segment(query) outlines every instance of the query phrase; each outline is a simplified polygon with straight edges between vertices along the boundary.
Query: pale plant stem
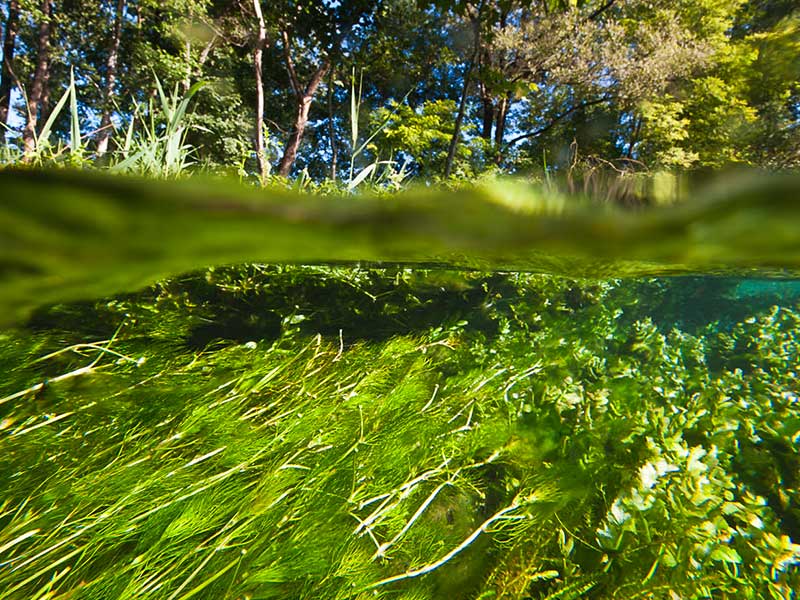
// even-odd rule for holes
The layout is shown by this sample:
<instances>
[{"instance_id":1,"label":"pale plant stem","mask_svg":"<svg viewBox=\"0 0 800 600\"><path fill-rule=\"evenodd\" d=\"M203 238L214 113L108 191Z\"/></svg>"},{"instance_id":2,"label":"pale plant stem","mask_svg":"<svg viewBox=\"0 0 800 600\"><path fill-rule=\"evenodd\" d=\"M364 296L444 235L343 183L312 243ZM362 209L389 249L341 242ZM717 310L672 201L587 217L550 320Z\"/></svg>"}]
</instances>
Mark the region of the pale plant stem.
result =
<instances>
[{"instance_id":1,"label":"pale plant stem","mask_svg":"<svg viewBox=\"0 0 800 600\"><path fill-rule=\"evenodd\" d=\"M39 533L40 529L37 528L29 531L19 536L8 542L0 547L0 554L8 550L17 544Z\"/></svg>"},{"instance_id":2,"label":"pale plant stem","mask_svg":"<svg viewBox=\"0 0 800 600\"><path fill-rule=\"evenodd\" d=\"M105 346L100 345L103 344L110 344L114 339L93 343L82 343L73 345L54 352L39 358L31 362L30 364L41 362L70 351L75 351L76 353L80 350L87 349L97 350L103 352L116 356L129 362L137 362L137 360L133 358L112 350Z\"/></svg>"},{"instance_id":3,"label":"pale plant stem","mask_svg":"<svg viewBox=\"0 0 800 600\"><path fill-rule=\"evenodd\" d=\"M510 404L509 393L512 388L521 380L534 374L541 372L543 366L541 362L539 361L518 375L512 378L506 386L504 390L504 398L507 404Z\"/></svg>"},{"instance_id":4,"label":"pale plant stem","mask_svg":"<svg viewBox=\"0 0 800 600\"><path fill-rule=\"evenodd\" d=\"M453 484L454 479L458 472L456 472L453 476L446 481L438 485L418 508L417 510L399 532L389 541L381 544L371 558L372 561L384 557L387 550L397 542L413 525L421 516L428 507L435 499L442 490L446 487Z\"/></svg>"},{"instance_id":5,"label":"pale plant stem","mask_svg":"<svg viewBox=\"0 0 800 600\"><path fill-rule=\"evenodd\" d=\"M57 376L46 381L38 383L28 388L0 399L0 405L32 393L40 391L47 385L54 383L56 383L96 371L93 363L92 365L88 365L67 373Z\"/></svg>"},{"instance_id":6,"label":"pale plant stem","mask_svg":"<svg viewBox=\"0 0 800 600\"><path fill-rule=\"evenodd\" d=\"M446 468L451 459L446 459L437 467L427 471L419 476L405 483L388 493L386 498L377 509L370 514L367 518L360 522L354 533L358 535L363 529L371 527L375 523L386 513L390 511L411 494L416 485L440 473ZM362 508L374 500L370 500L366 504L362 503L359 508ZM391 499L400 494L396 501L392 503Z\"/></svg>"},{"instance_id":7,"label":"pale plant stem","mask_svg":"<svg viewBox=\"0 0 800 600\"><path fill-rule=\"evenodd\" d=\"M47 555L61 547L78 538L86 532L94 528L123 509L127 505L124 503L130 499L144 487L140 487L132 490L129 494L118 501L115 505L104 511L88 524L80 528L76 531L45 549L40 551L33 556L16 565L12 568L12 572L17 571Z\"/></svg>"},{"instance_id":8,"label":"pale plant stem","mask_svg":"<svg viewBox=\"0 0 800 600\"><path fill-rule=\"evenodd\" d=\"M135 359L112 350L108 347L114 342L122 326L121 324L110 339L92 343L82 343L73 345L51 353L32 361L30 364L41 362L70 351L77 351L84 349L99 350L98 356L88 365L38 383L28 388L0 399L0 405L32 393L38 392L48 385L83 375L96 372L98 363L105 352L126 361L141 364L143 359Z\"/></svg>"},{"instance_id":9,"label":"pale plant stem","mask_svg":"<svg viewBox=\"0 0 800 600\"><path fill-rule=\"evenodd\" d=\"M509 514L520 508L522 505L520 498L516 498L510 505L502 509L487 519L457 546L437 561L424 565L417 569L413 569L397 575L380 580L366 587L361 591L366 591L396 582L421 576L431 572L439 568L451 560L467 548L483 533L487 531L492 524L504 520L514 520L527 518L523 515L513 516Z\"/></svg>"},{"instance_id":10,"label":"pale plant stem","mask_svg":"<svg viewBox=\"0 0 800 600\"><path fill-rule=\"evenodd\" d=\"M59 421L72 415L76 413L73 412L67 412L56 416L32 426L26 428L19 431L12 432L11 435L16 436L20 436L45 426L47 426Z\"/></svg>"},{"instance_id":11,"label":"pale plant stem","mask_svg":"<svg viewBox=\"0 0 800 600\"><path fill-rule=\"evenodd\" d=\"M434 390L431 397L424 407L420 411L424 413L433 403L434 402L436 397L439 390L439 384L435 384Z\"/></svg>"},{"instance_id":12,"label":"pale plant stem","mask_svg":"<svg viewBox=\"0 0 800 600\"><path fill-rule=\"evenodd\" d=\"M206 587L222 576L232 568L239 565L241 561L241 556L232 560L228 564L213 575L179 598L178 600L187 600L204 589Z\"/></svg>"},{"instance_id":13,"label":"pale plant stem","mask_svg":"<svg viewBox=\"0 0 800 600\"><path fill-rule=\"evenodd\" d=\"M69 351L77 351L83 349L89 349L99 351L98 355L90 364L85 366L38 383L30 387L0 399L0 405L32 393L38 392L48 385L83 375L92 373L97 371L97 365L104 353L110 354L128 362L132 362L140 365L143 359L136 359L112 350L108 347L115 341L119 328L111 339L95 343L86 343L76 344L49 354L32 361L32 364L49 359Z\"/></svg>"},{"instance_id":14,"label":"pale plant stem","mask_svg":"<svg viewBox=\"0 0 800 600\"><path fill-rule=\"evenodd\" d=\"M453 485L463 471L480 467L491 463L500 456L500 451L495 451L485 460L461 467L451 474L446 481L437 486L422 503L414 514L398 533L388 542L380 544L376 542L377 550L372 556L372 560L385 556L385 552L401 538L409 530L445 487ZM391 511L403 501L407 496L403 496L397 499L397 501L386 507L386 504L393 494L387 494L387 498L378 510L385 514ZM373 524L371 523L365 526L365 530L374 538L372 531Z\"/></svg>"},{"instance_id":15,"label":"pale plant stem","mask_svg":"<svg viewBox=\"0 0 800 600\"><path fill-rule=\"evenodd\" d=\"M84 545L77 548L54 562L47 565L35 573L11 588L4 591L9 595L6 597L12 597L13 592L23 588L28 584L40 577L52 569L67 561L76 555L87 550L87 546ZM67 571L70 569L67 566Z\"/></svg>"},{"instance_id":16,"label":"pale plant stem","mask_svg":"<svg viewBox=\"0 0 800 600\"><path fill-rule=\"evenodd\" d=\"M207 555L193 571L188 575L177 589L171 594L167 600L175 600L181 593L185 589L216 554L219 551L225 548L230 540L234 537L235 530L227 535L215 546L211 548ZM218 534L236 524L235 517L226 524L226 526ZM180 598L188 597L190 594L186 594ZM201 549L197 548L198 552Z\"/></svg>"}]
</instances>

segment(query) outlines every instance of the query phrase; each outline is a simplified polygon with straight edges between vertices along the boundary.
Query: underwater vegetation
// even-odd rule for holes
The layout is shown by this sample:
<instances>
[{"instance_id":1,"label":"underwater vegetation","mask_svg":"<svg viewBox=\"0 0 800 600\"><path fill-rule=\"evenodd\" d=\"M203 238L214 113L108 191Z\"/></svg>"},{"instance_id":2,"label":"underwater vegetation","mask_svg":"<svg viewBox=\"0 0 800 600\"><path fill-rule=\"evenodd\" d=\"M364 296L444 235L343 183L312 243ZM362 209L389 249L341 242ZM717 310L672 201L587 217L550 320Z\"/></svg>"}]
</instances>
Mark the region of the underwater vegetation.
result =
<instances>
[{"instance_id":1,"label":"underwater vegetation","mask_svg":"<svg viewBox=\"0 0 800 600\"><path fill-rule=\"evenodd\" d=\"M800 389L800 307L792 290L778 299L752 283L746 303L732 300L742 292L742 280L709 277L596 281L527 274L254 265L208 270L168 280L144 291L95 301L40 307L25 324L0 333L0 593L3 599L374 598L400 599L793 598L800 586Z\"/></svg>"}]
</instances>

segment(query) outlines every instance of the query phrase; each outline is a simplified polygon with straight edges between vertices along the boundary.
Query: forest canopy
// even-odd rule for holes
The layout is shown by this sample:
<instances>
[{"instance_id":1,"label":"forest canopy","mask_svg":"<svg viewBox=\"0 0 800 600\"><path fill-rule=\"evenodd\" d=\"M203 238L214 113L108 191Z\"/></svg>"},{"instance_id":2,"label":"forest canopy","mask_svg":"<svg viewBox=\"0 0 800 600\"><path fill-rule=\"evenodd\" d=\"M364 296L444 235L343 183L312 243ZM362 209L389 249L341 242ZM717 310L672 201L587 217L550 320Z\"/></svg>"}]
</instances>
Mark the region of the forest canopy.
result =
<instances>
[{"instance_id":1,"label":"forest canopy","mask_svg":"<svg viewBox=\"0 0 800 600\"><path fill-rule=\"evenodd\" d=\"M0 81L0 136L4 162L35 161L46 158L173 175L190 167L262 178L278 176L352 182L367 166L393 184L413 174L428 179L456 176L471 178L489 172L524 174L603 167L615 172L703 169L735 165L774 169L794 168L800 164L800 11L793 0L385 0L373 1L217 0L12 0L1 2L3 60ZM147 167L148 141L162 140L159 168Z\"/></svg>"}]
</instances>

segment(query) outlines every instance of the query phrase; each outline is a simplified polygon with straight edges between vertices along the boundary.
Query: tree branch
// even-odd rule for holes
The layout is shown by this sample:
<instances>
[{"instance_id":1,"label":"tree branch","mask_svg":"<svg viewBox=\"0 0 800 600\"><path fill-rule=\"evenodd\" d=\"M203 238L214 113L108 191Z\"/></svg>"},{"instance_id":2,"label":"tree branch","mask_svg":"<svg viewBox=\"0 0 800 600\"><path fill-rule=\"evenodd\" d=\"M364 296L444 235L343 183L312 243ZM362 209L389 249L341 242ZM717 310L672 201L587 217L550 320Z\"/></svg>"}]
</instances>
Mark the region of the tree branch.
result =
<instances>
[{"instance_id":1,"label":"tree branch","mask_svg":"<svg viewBox=\"0 0 800 600\"><path fill-rule=\"evenodd\" d=\"M214 33L210 40L203 49L199 55L198 62L201 67L205 64L211 51L216 43L217 37L216 33Z\"/></svg>"},{"instance_id":2,"label":"tree branch","mask_svg":"<svg viewBox=\"0 0 800 600\"><path fill-rule=\"evenodd\" d=\"M310 97L314 95L323 78L330 68L331 62L329 58L326 58L313 74L306 87L304 93L304 97Z\"/></svg>"},{"instance_id":3,"label":"tree branch","mask_svg":"<svg viewBox=\"0 0 800 600\"><path fill-rule=\"evenodd\" d=\"M473 8L475 14L470 16L470 20L474 31L474 49L464 76L463 88L453 133L449 146L444 171L444 178L450 177L457 147L459 141L461 126L463 121L472 73L475 65L478 60L480 51L480 14L483 8L483 0L476 10L470 3L467 8Z\"/></svg>"},{"instance_id":4,"label":"tree branch","mask_svg":"<svg viewBox=\"0 0 800 600\"><path fill-rule=\"evenodd\" d=\"M264 148L264 116L263 59L263 51L267 44L267 38L265 21L263 17L260 0L253 0L253 5L258 23L258 36L253 53L256 84L256 106L255 141L254 145L262 186L266 178L269 168Z\"/></svg>"},{"instance_id":5,"label":"tree branch","mask_svg":"<svg viewBox=\"0 0 800 600\"><path fill-rule=\"evenodd\" d=\"M604 96L599 98L581 103L570 108L557 115L546 125L531 132L519 135L513 138L504 144L501 154L506 150L515 144L523 140L539 136L549 130L556 125L562 120L573 113L579 110L611 100L610 96Z\"/></svg>"},{"instance_id":6,"label":"tree branch","mask_svg":"<svg viewBox=\"0 0 800 600\"><path fill-rule=\"evenodd\" d=\"M616 0L608 0L606 3L599 7L589 15L588 20L592 21L597 19L599 16L613 5L615 4Z\"/></svg>"},{"instance_id":7,"label":"tree branch","mask_svg":"<svg viewBox=\"0 0 800 600\"><path fill-rule=\"evenodd\" d=\"M291 41L288 32L286 28L282 28L281 32L283 43L283 51L287 69L290 79L290 84L296 96L300 97L302 93L302 90L296 73L291 55Z\"/></svg>"}]
</instances>

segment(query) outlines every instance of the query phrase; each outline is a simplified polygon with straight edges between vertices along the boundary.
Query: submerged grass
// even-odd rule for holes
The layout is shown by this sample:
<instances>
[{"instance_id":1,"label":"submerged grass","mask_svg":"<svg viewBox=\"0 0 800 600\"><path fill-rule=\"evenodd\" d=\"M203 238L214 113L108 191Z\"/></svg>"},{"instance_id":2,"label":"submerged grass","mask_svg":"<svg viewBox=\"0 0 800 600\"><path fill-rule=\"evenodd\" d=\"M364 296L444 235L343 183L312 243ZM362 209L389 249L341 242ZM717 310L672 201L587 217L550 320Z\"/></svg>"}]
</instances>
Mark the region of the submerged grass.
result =
<instances>
[{"instance_id":1,"label":"submerged grass","mask_svg":"<svg viewBox=\"0 0 800 600\"><path fill-rule=\"evenodd\" d=\"M772 308L766 295L709 316L704 311L736 291L735 280L593 282L524 275L253 266L214 270L166 282L146 292L98 302L42 308L24 328L2 334L0 412L0 588L8 599L209 598L789 598L800 585L800 518L797 384L800 314L788 301ZM687 304L680 322L674 321L674 302Z\"/></svg>"}]
</instances>

